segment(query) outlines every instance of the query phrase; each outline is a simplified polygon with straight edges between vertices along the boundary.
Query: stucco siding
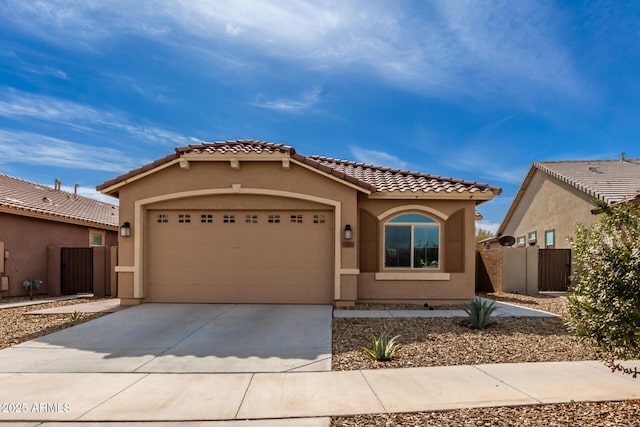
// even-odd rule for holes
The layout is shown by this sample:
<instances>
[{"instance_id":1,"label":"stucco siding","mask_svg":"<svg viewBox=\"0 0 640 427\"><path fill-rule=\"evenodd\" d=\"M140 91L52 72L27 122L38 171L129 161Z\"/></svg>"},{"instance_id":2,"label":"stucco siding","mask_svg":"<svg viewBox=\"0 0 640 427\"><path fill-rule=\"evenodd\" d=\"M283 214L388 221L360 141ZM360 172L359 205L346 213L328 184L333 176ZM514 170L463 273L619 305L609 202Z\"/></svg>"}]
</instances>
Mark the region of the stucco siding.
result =
<instances>
[{"instance_id":1,"label":"stucco siding","mask_svg":"<svg viewBox=\"0 0 640 427\"><path fill-rule=\"evenodd\" d=\"M536 170L518 205L515 209L509 221L504 228L503 235L513 235L516 239L520 236L528 236L530 232L535 231L537 235L537 246L545 248L545 230L555 230L555 248L570 248L569 238L574 235L577 223L591 225L597 221L598 217L590 212L594 207L589 196L583 192L543 172Z\"/></svg>"}]
</instances>

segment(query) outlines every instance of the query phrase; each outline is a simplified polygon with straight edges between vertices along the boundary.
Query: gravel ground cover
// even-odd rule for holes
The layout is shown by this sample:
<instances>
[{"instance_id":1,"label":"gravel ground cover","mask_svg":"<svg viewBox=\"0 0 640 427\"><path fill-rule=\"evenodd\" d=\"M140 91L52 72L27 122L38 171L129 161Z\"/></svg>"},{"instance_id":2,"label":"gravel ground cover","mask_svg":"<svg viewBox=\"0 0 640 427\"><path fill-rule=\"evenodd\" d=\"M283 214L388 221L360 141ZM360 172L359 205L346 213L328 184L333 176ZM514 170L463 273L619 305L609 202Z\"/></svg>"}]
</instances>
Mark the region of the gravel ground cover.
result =
<instances>
[{"instance_id":1,"label":"gravel ground cover","mask_svg":"<svg viewBox=\"0 0 640 427\"><path fill-rule=\"evenodd\" d=\"M590 348L576 341L567 331L562 319L518 318L497 318L495 324L485 331L470 330L461 319L434 318L430 319L392 319L334 319L332 370L343 370L496 363L589 360L597 358L595 352ZM590 402L512 407L479 408L436 412L365 415L332 418L331 427L376 426L634 426L640 425L640 401L619 402ZM566 298L556 295L541 295L537 297L502 293L483 296L508 303L564 315L566 311ZM362 347L370 346L371 334L378 335L385 331L392 335L401 335L400 341L404 346L397 354L397 358L390 362L374 362L363 356ZM393 309L393 306L385 305L385 309Z\"/></svg>"},{"instance_id":2,"label":"gravel ground cover","mask_svg":"<svg viewBox=\"0 0 640 427\"><path fill-rule=\"evenodd\" d=\"M378 427L413 426L473 427L498 426L579 426L583 427L600 426L638 426L640 422L640 400L617 402L586 402L512 407L476 408L437 412L429 412L402 414L389 414L363 415L352 417L334 417L331 421L331 427L337 427L373 426Z\"/></svg>"},{"instance_id":3,"label":"gravel ground cover","mask_svg":"<svg viewBox=\"0 0 640 427\"><path fill-rule=\"evenodd\" d=\"M67 300L13 308L0 309L0 349L8 347L17 344L73 326L105 315L105 313L86 314L82 314L79 319L73 320L69 314L42 315L30 315L25 313L35 310L96 301L94 298L83 298L81 299ZM20 300L8 300L4 299L3 302L17 302Z\"/></svg>"}]
</instances>

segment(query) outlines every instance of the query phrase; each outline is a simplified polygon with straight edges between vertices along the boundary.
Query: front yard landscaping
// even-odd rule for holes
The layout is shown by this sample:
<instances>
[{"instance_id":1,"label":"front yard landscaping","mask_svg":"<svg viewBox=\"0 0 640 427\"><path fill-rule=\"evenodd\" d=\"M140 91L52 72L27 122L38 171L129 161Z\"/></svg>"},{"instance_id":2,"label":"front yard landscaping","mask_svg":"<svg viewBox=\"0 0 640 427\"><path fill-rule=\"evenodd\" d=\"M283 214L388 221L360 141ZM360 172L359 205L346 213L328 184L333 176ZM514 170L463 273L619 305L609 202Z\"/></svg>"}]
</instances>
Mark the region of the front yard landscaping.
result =
<instances>
[{"instance_id":1,"label":"front yard landscaping","mask_svg":"<svg viewBox=\"0 0 640 427\"><path fill-rule=\"evenodd\" d=\"M333 319L333 349L332 370L342 370L442 366L450 365L593 360L597 357L592 348L577 341L567 330L562 319L552 318L498 318L495 324L483 331L469 329L462 318L396 318L374 319ZM573 425L596 426L635 426L640 413L640 401L577 403L513 407L481 408L425 413L368 415L332 418L331 426L421 426L425 425L450 426L530 426L534 425L557 426ZM566 314L566 298L555 295L542 295L535 297L512 294L486 294L488 298L562 315ZM367 358L361 348L371 346L371 337L386 332L391 336L400 335L401 348L391 362L379 362ZM388 309L396 308L379 306Z\"/></svg>"}]
</instances>

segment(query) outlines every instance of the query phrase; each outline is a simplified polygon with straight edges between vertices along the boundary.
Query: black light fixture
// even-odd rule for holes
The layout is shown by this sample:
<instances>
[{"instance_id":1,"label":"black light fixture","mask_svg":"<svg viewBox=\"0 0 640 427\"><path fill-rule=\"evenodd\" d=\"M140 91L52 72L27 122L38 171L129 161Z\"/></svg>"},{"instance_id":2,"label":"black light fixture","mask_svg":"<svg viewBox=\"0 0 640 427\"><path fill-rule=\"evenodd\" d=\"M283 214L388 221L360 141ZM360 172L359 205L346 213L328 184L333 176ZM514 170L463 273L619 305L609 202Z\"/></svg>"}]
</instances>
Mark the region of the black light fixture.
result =
<instances>
[{"instance_id":1,"label":"black light fixture","mask_svg":"<svg viewBox=\"0 0 640 427\"><path fill-rule=\"evenodd\" d=\"M131 235L131 227L129 222L124 222L120 228L120 236L123 237L130 237Z\"/></svg>"},{"instance_id":2,"label":"black light fixture","mask_svg":"<svg viewBox=\"0 0 640 427\"><path fill-rule=\"evenodd\" d=\"M352 234L352 228L350 224L346 224L344 228L344 239L347 240L352 240L353 235Z\"/></svg>"}]
</instances>

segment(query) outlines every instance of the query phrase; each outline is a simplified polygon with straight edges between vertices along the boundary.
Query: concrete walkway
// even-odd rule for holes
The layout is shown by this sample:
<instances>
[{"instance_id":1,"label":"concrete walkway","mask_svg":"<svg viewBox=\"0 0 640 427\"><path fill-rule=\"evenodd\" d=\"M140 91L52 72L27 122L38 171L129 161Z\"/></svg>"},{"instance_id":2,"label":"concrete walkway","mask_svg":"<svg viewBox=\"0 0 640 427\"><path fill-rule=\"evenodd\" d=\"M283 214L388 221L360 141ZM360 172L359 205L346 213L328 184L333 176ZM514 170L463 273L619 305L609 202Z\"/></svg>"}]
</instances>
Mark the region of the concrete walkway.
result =
<instances>
[{"instance_id":1,"label":"concrete walkway","mask_svg":"<svg viewBox=\"0 0 640 427\"><path fill-rule=\"evenodd\" d=\"M80 313L97 313L102 312L107 313L111 313L131 307L132 306L120 305L120 299L116 298L108 298L90 302L49 308L31 311L27 313L36 315L43 314L69 314L77 312Z\"/></svg>"},{"instance_id":2,"label":"concrete walkway","mask_svg":"<svg viewBox=\"0 0 640 427\"><path fill-rule=\"evenodd\" d=\"M74 295L70 295L55 297L47 297L43 298L38 296L31 300L26 300L15 302L3 302L0 298L0 310L3 309L21 307L48 303L52 302L69 300L85 298L90 298L94 296L93 294L76 294Z\"/></svg>"},{"instance_id":3,"label":"concrete walkway","mask_svg":"<svg viewBox=\"0 0 640 427\"><path fill-rule=\"evenodd\" d=\"M0 402L21 404L19 412L15 406L4 412L0 410L0 422L17 421L78 421L89 422L120 421L204 421L319 417L362 414L444 410L461 408L524 405L578 401L600 401L640 399L640 379L612 372L600 362L586 361L414 368L324 372L220 374L66 373L0 373ZM640 366L640 361L626 362L626 366Z\"/></svg>"}]
</instances>

